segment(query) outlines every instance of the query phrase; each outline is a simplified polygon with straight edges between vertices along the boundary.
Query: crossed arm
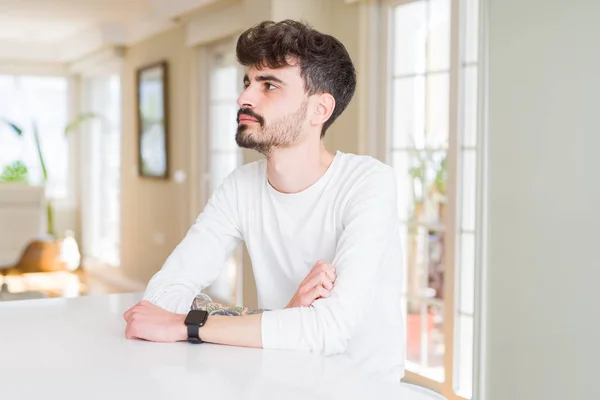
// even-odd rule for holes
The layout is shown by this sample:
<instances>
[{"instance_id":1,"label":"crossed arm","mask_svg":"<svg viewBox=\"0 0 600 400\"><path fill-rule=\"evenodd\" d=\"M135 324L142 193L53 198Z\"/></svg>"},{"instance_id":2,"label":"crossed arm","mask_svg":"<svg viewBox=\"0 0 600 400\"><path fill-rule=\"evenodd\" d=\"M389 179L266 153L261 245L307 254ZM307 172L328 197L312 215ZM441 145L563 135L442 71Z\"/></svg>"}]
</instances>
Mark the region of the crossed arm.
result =
<instances>
[{"instance_id":1,"label":"crossed arm","mask_svg":"<svg viewBox=\"0 0 600 400\"><path fill-rule=\"evenodd\" d=\"M269 310L245 308L239 306L219 304L202 296L197 296L194 300L191 308L208 311L210 316L205 324L200 330L200 338L206 342L238 346L262 348L262 333L261 329L262 313ZM142 301L125 312L124 318L127 323L125 334L128 339L141 339L158 342L166 342L185 341L187 337L187 329L184 323L186 314L171 313L147 301ZM318 261L307 276L302 282L298 290L285 308L309 306L317 299L329 296L336 278L335 269L332 265Z\"/></svg>"},{"instance_id":2,"label":"crossed arm","mask_svg":"<svg viewBox=\"0 0 600 400\"><path fill-rule=\"evenodd\" d=\"M336 245L335 256L332 262L340 272L333 291L321 285L308 285L316 278L307 276L286 309L266 311L262 313L236 316L212 315L200 330L200 337L205 341L228 345L290 350L313 351L328 355L344 352L356 326L362 321L376 293L376 279L383 261L392 256L399 260L400 239L394 174L390 168L383 168L365 177L358 185L344 208L342 215L343 229ZM224 185L215 194L187 235L149 284L145 298L179 314L169 312L145 301L133 307L124 314L127 324L126 337L169 342L187 339L184 320L195 294L208 285L219 275L215 265L221 265L225 257L242 238L235 219L237 208L229 203L236 198L235 185ZM312 297L312 302L304 303L300 300ZM201 269L193 260L201 260ZM228 195L223 188L233 192Z\"/></svg>"}]
</instances>

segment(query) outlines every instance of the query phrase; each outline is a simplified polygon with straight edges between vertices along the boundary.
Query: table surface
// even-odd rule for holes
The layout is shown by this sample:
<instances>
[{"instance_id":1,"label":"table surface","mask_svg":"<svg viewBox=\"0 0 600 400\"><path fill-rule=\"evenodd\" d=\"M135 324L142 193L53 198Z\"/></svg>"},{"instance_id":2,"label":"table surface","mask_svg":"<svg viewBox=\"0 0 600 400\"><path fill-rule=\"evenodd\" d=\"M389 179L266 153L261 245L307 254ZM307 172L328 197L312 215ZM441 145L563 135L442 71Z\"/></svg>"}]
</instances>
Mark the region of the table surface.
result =
<instances>
[{"instance_id":1,"label":"table surface","mask_svg":"<svg viewBox=\"0 0 600 400\"><path fill-rule=\"evenodd\" d=\"M59 398L66 399L204 399L367 399L426 400L439 398L410 385L382 382L363 375L342 356L326 357L311 353L254 349L208 344L194 345L184 342L165 344L126 339L124 335L125 323L122 317L123 312L140 300L141 293L0 302L0 398L9 399Z\"/></svg>"}]
</instances>

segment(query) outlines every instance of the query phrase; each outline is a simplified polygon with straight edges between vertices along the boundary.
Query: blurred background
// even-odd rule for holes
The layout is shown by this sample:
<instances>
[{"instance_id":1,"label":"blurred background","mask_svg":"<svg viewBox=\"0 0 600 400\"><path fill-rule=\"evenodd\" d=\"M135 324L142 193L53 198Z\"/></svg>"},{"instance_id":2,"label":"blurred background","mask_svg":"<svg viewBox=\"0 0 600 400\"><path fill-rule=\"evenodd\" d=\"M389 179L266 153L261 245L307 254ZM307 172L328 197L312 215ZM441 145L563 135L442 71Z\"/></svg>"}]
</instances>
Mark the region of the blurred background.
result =
<instances>
[{"instance_id":1,"label":"blurred background","mask_svg":"<svg viewBox=\"0 0 600 400\"><path fill-rule=\"evenodd\" d=\"M374 156L394 167L398 181L398 212L403 222L404 295L407 351L407 380L434 389L450 399L541 399L600 398L600 390L590 376L600 355L597 312L589 311L599 276L597 254L600 193L600 116L600 2L593 0L553 1L531 0L141 0L0 0L0 271L3 286L0 301L141 291L185 234L216 187L236 166L259 159L260 154L238 149L234 141L236 110L244 72L235 58L235 42L240 32L264 20L301 19L344 42L358 70L358 88L352 103L324 137L328 149ZM223 265L223 273L207 292L220 302L257 306L250 260L242 247Z\"/></svg>"}]
</instances>

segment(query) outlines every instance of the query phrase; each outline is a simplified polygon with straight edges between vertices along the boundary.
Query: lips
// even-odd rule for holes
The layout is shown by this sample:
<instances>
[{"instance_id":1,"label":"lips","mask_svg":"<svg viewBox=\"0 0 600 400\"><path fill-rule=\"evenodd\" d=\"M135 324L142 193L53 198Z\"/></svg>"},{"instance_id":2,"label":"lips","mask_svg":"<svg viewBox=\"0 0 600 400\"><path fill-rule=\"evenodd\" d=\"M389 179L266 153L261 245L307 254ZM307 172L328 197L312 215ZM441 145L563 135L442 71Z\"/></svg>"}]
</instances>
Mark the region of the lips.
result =
<instances>
[{"instance_id":1,"label":"lips","mask_svg":"<svg viewBox=\"0 0 600 400\"><path fill-rule=\"evenodd\" d=\"M259 122L255 119L251 117L242 115L239 119L239 123L248 122L253 122L255 123Z\"/></svg>"},{"instance_id":2,"label":"lips","mask_svg":"<svg viewBox=\"0 0 600 400\"><path fill-rule=\"evenodd\" d=\"M253 124L258 123L262 128L264 125L264 118L249 108L242 108L238 110L237 119L238 125L247 124Z\"/></svg>"}]
</instances>

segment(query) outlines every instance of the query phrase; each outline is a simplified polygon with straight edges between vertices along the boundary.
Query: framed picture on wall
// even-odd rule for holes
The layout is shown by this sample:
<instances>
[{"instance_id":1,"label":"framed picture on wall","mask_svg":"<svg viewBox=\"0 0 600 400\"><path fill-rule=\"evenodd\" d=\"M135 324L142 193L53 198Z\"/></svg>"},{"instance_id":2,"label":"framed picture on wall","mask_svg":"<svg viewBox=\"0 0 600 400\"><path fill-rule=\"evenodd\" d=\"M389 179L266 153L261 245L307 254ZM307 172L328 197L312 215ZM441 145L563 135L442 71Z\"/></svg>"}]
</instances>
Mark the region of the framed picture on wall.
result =
<instances>
[{"instance_id":1,"label":"framed picture on wall","mask_svg":"<svg viewBox=\"0 0 600 400\"><path fill-rule=\"evenodd\" d=\"M168 105L167 101L168 83L168 66L166 60L137 69L137 96L138 132L138 168L140 176L153 178L168 179Z\"/></svg>"}]
</instances>

